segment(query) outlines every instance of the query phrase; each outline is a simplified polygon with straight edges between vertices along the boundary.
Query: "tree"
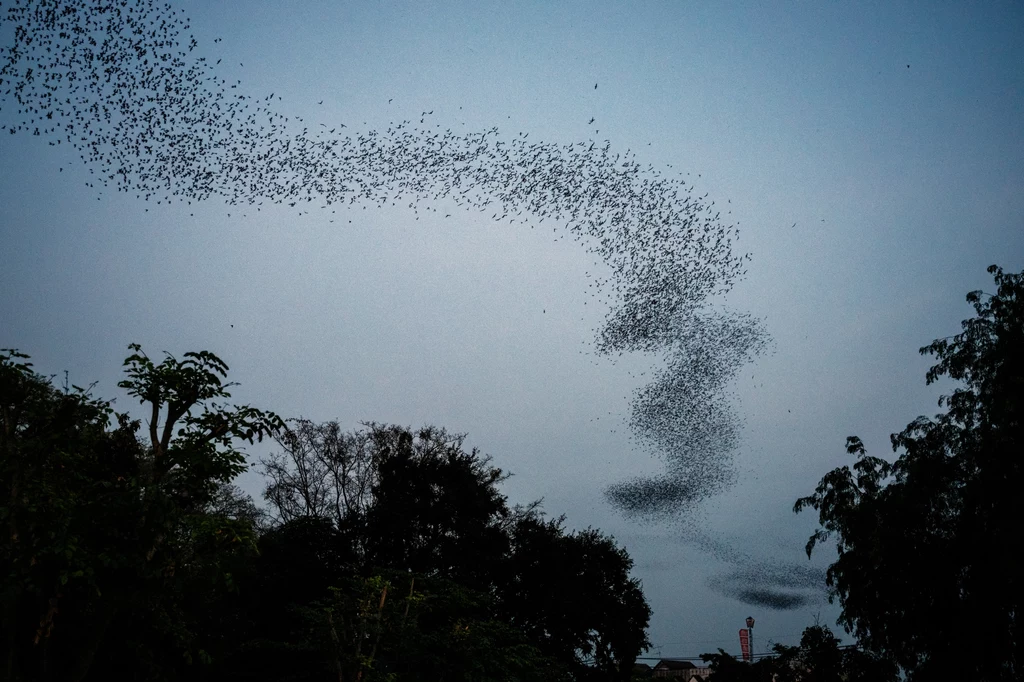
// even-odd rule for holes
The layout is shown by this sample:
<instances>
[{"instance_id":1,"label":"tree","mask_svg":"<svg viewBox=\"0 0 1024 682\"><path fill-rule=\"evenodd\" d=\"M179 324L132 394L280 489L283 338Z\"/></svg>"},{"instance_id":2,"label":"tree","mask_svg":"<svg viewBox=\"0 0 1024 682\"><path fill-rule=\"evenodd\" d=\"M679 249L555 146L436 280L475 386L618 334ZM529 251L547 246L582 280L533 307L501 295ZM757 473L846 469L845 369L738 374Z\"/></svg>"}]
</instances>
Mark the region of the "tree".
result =
<instances>
[{"instance_id":1,"label":"tree","mask_svg":"<svg viewBox=\"0 0 1024 682\"><path fill-rule=\"evenodd\" d=\"M7 573L2 598L7 677L76 680L85 678L99 655L125 667L131 642L144 642L146 638L177 644L176 661L189 660L197 652L186 611L186 596L231 579L221 564L254 540L252 522L228 508L210 511L225 500L223 487L245 468L243 453L234 445L237 440L254 441L276 432L283 424L276 415L247 406L227 406L217 401L230 397L222 380L228 367L211 352L186 353L181 361L169 355L157 365L135 344L125 363L128 378L119 384L149 408L148 443L136 437L141 424L124 414L116 415L117 428L109 429L114 413L109 402L90 398L88 390L73 387L57 390L15 351L0 351L0 474L5 496L0 502L0 514L7 531L0 547ZM117 651L101 652L113 625ZM167 646L152 648L152 655L168 653Z\"/></svg>"},{"instance_id":2,"label":"tree","mask_svg":"<svg viewBox=\"0 0 1024 682\"><path fill-rule=\"evenodd\" d=\"M447 679L465 674L466 679L503 678L496 670L513 671L520 680L535 673L548 680L557 675L584 678L629 679L636 656L647 646L646 630L650 613L639 583L628 576L633 561L613 540L592 529L566 534L561 519L543 521L536 504L512 509L498 487L507 475L477 451L464 449L465 438L431 426L417 430L369 423L356 433L342 434L335 423L318 425L299 420L292 431L278 439L286 451L263 461L268 480L265 496L288 526L301 518L331 525L337 533L335 540L354 554L354 575L341 576L333 588L385 575L398 590L401 576L413 576L425 595L416 620L417 630L403 633L405 659L417 664L389 668L387 636L375 656L378 665L414 679L430 670ZM482 669L477 652L489 651L490 663ZM508 649L495 650L500 635ZM422 644L414 655L410 642Z\"/></svg>"},{"instance_id":3,"label":"tree","mask_svg":"<svg viewBox=\"0 0 1024 682\"><path fill-rule=\"evenodd\" d=\"M465 435L450 435L443 429L426 427L415 433L400 427L371 425L377 468L376 481L372 487L373 500L365 513L365 543L367 564L441 577L480 591L488 591L508 550L508 538L505 527L513 513L498 486L506 477L502 470L491 465L491 459L474 450L463 450Z\"/></svg>"},{"instance_id":4,"label":"tree","mask_svg":"<svg viewBox=\"0 0 1024 682\"><path fill-rule=\"evenodd\" d=\"M124 521L138 511L138 502L127 492L137 472L140 450L134 438L134 425L121 416L117 431L108 431L112 411L108 402L91 398L88 390L70 385L59 391L48 378L34 373L27 356L11 349L0 351L0 482L3 492L0 515L5 530L0 541L0 563L4 572L2 585L4 660L4 679L12 679L31 668L45 678L57 674L58 660L90 660L93 650L87 637L77 642L65 637L57 624L95 616L93 593L98 591L104 568L118 569L111 558L119 555L130 541L131 526Z\"/></svg>"},{"instance_id":5,"label":"tree","mask_svg":"<svg viewBox=\"0 0 1024 682\"><path fill-rule=\"evenodd\" d=\"M595 668L607 679L629 680L637 657L649 645L646 630L651 612L638 580L628 577L633 563L626 551L594 528L567 534L560 518L546 521L533 513L518 520L512 529L512 553L498 593L507 618L546 654L562 662L579 677Z\"/></svg>"},{"instance_id":6,"label":"tree","mask_svg":"<svg viewBox=\"0 0 1024 682\"><path fill-rule=\"evenodd\" d=\"M289 427L274 438L282 449L261 461L262 472L268 481L263 495L271 505L279 521L285 522L302 517L329 518L339 529L362 516L372 499L372 487L377 479L378 464L372 427L349 433L342 432L337 420L318 424L307 419L291 419Z\"/></svg>"},{"instance_id":7,"label":"tree","mask_svg":"<svg viewBox=\"0 0 1024 682\"><path fill-rule=\"evenodd\" d=\"M820 542L835 538L839 557L828 569L827 583L842 607L840 623L866 647L897 662L913 680L947 679L951 674L978 680L1015 680L1024 675L1024 638L1021 627L1024 543L1016 501L1022 480L1024 369L1024 274L1008 274L992 265L996 293L972 292L966 297L977 315L963 322L961 334L937 340L920 350L939 359L926 375L929 384L945 376L961 384L938 402L945 410L932 419L920 417L890 439L898 457L893 463L867 455L859 438L849 437L846 450L857 457L856 464L835 469L823 478L813 494L796 501L795 512L809 507L818 512L820 527L807 542L808 556Z\"/></svg>"},{"instance_id":8,"label":"tree","mask_svg":"<svg viewBox=\"0 0 1024 682\"><path fill-rule=\"evenodd\" d=\"M0 351L0 571L0 639L3 643L3 680L178 679L343 681L626 679L636 654L646 645L647 606L626 552L596 530L567 534L559 521L544 523L536 505L512 509L498 487L507 475L477 451L464 449L464 438L430 426L419 430L370 424L355 433L342 433L336 425L297 421L289 431L274 413L227 403L226 365L211 352L191 353L154 362L133 344L121 386L147 408L146 426L75 386L56 388L15 351ZM274 436L287 449L265 462L273 516L260 511L231 481L246 465L237 443Z\"/></svg>"},{"instance_id":9,"label":"tree","mask_svg":"<svg viewBox=\"0 0 1024 682\"><path fill-rule=\"evenodd\" d=\"M234 625L214 660L213 679L234 680L322 680L331 673L330 643L324 611L317 605L330 599L332 587L348 587L357 579L354 569L355 555L329 519L303 517L266 529L258 540L258 550L237 580L238 594L222 595L220 612L231 614ZM214 626L212 633L223 633L223 628Z\"/></svg>"},{"instance_id":10,"label":"tree","mask_svg":"<svg viewBox=\"0 0 1024 682\"><path fill-rule=\"evenodd\" d=\"M791 647L777 644L773 647L777 682L896 682L898 675L897 668L892 662L856 646L841 646L841 640L827 627L816 624L805 629L802 634L799 646Z\"/></svg>"},{"instance_id":11,"label":"tree","mask_svg":"<svg viewBox=\"0 0 1024 682\"><path fill-rule=\"evenodd\" d=\"M711 654L703 654L702 658L708 665L711 670L709 677L709 682L788 682L786 675L790 672L781 667L774 657L765 657L751 663L738 660L733 656L719 648L717 653Z\"/></svg>"},{"instance_id":12,"label":"tree","mask_svg":"<svg viewBox=\"0 0 1024 682\"><path fill-rule=\"evenodd\" d=\"M471 587L489 586L497 562L507 553L507 538L503 528L514 514L497 486L506 476L476 450L463 450L465 437L429 425L415 432L405 427L370 423L355 432L342 433L335 421L317 425L305 420L293 420L293 427L277 439L283 450L262 461L263 472L269 478L264 492L278 519L319 518L330 521L356 552L366 572L374 568L402 569L426 575L438 575Z\"/></svg>"},{"instance_id":13,"label":"tree","mask_svg":"<svg viewBox=\"0 0 1024 682\"><path fill-rule=\"evenodd\" d=\"M840 646L840 641L829 628L816 624L804 629L799 646L789 646L777 644L772 647L774 655L762 658L750 664L738 661L720 648L717 654L706 654L701 657L711 666L710 682L894 682L898 679L896 667L892 663L854 646Z\"/></svg>"}]
</instances>

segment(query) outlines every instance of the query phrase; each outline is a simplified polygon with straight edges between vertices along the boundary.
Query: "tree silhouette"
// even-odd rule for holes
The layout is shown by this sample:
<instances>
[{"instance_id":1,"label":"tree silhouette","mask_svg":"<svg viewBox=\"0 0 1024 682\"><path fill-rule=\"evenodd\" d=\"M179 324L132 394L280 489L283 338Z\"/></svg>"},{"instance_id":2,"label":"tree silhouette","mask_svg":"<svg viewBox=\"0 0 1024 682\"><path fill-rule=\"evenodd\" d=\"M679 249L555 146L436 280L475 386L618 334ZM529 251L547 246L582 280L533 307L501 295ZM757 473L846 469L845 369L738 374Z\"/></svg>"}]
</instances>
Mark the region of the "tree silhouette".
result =
<instances>
[{"instance_id":1,"label":"tree silhouette","mask_svg":"<svg viewBox=\"0 0 1024 682\"><path fill-rule=\"evenodd\" d=\"M211 352L188 353L180 360L169 355L156 364L135 344L125 363L127 379L119 384L149 408L148 440L138 438L139 422L113 412L110 402L91 398L88 390L68 385L61 391L32 370L26 355L0 350L0 483L7 494L0 501L0 515L7 527L0 544L5 571L2 594L6 678L13 679L37 670L42 679L84 680L106 641L145 643L148 636L166 643L153 651L172 654L179 662L195 654L185 595L231 578L221 563L254 539L251 520L227 503L230 493L223 488L246 467L236 441L260 439L284 425L276 415L247 406L227 406L218 401L231 396L222 380L228 367Z\"/></svg>"},{"instance_id":2,"label":"tree silhouette","mask_svg":"<svg viewBox=\"0 0 1024 682\"><path fill-rule=\"evenodd\" d=\"M4 644L2 680L140 679L299 680L484 680L625 679L645 643L649 610L625 551L595 529L568 534L559 521L544 522L536 505L511 509L498 485L507 476L478 451L463 448L464 438L430 426L418 430L373 424L348 434L334 426L295 421L288 432L278 416L246 405L228 405L227 365L207 351L154 361L133 344L121 386L145 406L145 426L77 387L56 388L16 351L0 351L0 571L0 640ZM237 443L271 436L288 449L267 461L270 516L230 482L247 466Z\"/></svg>"},{"instance_id":3,"label":"tree silhouette","mask_svg":"<svg viewBox=\"0 0 1024 682\"><path fill-rule=\"evenodd\" d=\"M953 672L971 680L1020 680L1024 640L1021 628L1024 542L1016 500L1020 493L1024 387L1024 274L1008 274L992 265L996 293L974 292L967 296L977 315L964 321L961 334L937 340L921 349L922 354L936 355L938 362L926 373L929 384L945 376L961 383L952 394L939 399L945 411L932 418L920 417L891 438L894 451L901 453L893 463L867 455L859 438L849 437L846 450L858 458L854 466L834 469L823 478L812 495L796 501L795 512L810 507L818 512L820 527L807 542L808 556L819 543L835 537L839 557L829 568L827 582L842 606L840 622L870 649L895 660L913 680L947 679Z\"/></svg>"},{"instance_id":4,"label":"tree silhouette","mask_svg":"<svg viewBox=\"0 0 1024 682\"><path fill-rule=\"evenodd\" d=\"M525 675L557 669L574 678L629 679L634 661L647 645L646 628L651 613L638 581L629 577L632 560L613 540L594 529L571 533L565 530L562 519L544 520L536 504L525 508L510 508L498 485L508 476L480 452L464 448L465 437L432 426L416 430L390 425L368 424L353 433L342 433L334 422L317 425L301 419L277 440L283 449L262 462L268 478L265 494L279 517L291 519L267 538L302 523L315 527L325 543L340 543L349 554L355 587L344 594L358 594L366 580L381 576L413 575L429 596L417 617L421 629L403 634L404 649L401 657L389 648L387 633L375 657L378 667L396 666L395 657L425 661L426 668L448 677L452 671L437 661L440 654L469 662L467 651L496 646L498 633L520 654L498 667ZM455 640L441 634L451 627L464 628ZM433 641L413 655L409 642ZM293 556L306 556L306 550L295 549ZM395 590L403 582L394 578Z\"/></svg>"}]
</instances>

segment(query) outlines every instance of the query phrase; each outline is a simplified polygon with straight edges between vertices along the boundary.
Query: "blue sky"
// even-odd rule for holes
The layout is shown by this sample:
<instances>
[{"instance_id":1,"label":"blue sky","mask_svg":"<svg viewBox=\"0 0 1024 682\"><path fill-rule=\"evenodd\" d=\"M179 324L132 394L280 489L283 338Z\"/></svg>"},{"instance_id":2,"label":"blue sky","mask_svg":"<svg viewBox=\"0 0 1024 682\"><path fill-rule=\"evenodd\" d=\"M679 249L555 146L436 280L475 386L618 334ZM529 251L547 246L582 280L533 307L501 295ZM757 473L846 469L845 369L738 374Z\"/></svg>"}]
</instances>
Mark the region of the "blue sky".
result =
<instances>
[{"instance_id":1,"label":"blue sky","mask_svg":"<svg viewBox=\"0 0 1024 682\"><path fill-rule=\"evenodd\" d=\"M662 467L651 455L631 449L624 423L630 393L653 358L630 357L613 364L588 352L604 311L585 291L592 258L575 245L442 200L437 214L391 207L297 211L275 206L256 213L211 200L198 205L158 205L86 186L90 173L68 146L54 147L31 135L0 135L0 344L21 348L47 373L69 369L78 383L100 380L99 392L113 396L127 344L137 341L151 352L212 349L231 365L240 399L275 411L356 427L360 420L439 424L458 432L516 475L506 486L513 502L540 498L573 527L599 526L627 545L654 610L650 637L662 655L694 655L720 646L733 651L745 615L757 617L756 643L793 642L818 613L831 624L837 609L821 601L790 611L768 611L712 590L708 581L755 561L808 563L801 550L814 519L791 514L792 503L832 467L845 462L844 438L857 433L874 454L889 453L888 436L919 414L936 412L937 388L923 385L928 362L916 350L933 338L954 333L970 311L962 296L991 282L984 267L1024 268L1024 6L1020 3L447 3L182 2L202 52L248 95L280 95L279 110L310 125L345 123L354 134L407 119L459 132L488 130L564 144L594 139L694 183L739 221L741 250L752 254L748 275L721 303L764 319L774 350L738 374L735 406L745 421L736 484L689 519L645 524L625 519L601 497L607 484ZM713 551L693 539L694 528L730 551ZM258 497L259 479L249 474L242 483ZM0 121L13 115L3 100Z\"/></svg>"}]
</instances>

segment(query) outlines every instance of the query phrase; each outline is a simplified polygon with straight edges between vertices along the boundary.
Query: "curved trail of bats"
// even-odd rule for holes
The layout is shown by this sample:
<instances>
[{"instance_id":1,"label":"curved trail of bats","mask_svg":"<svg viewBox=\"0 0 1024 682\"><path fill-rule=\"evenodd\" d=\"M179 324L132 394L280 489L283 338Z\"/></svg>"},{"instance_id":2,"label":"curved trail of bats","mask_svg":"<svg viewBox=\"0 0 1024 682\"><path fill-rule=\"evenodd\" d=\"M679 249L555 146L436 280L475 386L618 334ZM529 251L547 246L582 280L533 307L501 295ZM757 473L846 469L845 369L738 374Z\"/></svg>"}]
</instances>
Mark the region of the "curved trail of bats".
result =
<instances>
[{"instance_id":1,"label":"curved trail of bats","mask_svg":"<svg viewBox=\"0 0 1024 682\"><path fill-rule=\"evenodd\" d=\"M737 227L725 223L714 202L696 194L680 176L670 177L637 162L633 153L614 154L608 141L565 144L501 138L496 128L471 135L419 128L406 121L386 129L343 134L344 126L308 125L299 117L286 117L274 110L275 95L253 98L217 74L216 64L198 53L185 15L170 5L151 1L17 0L0 11L0 32L14 34L0 52L0 111L6 112L2 133L26 133L73 146L99 184L160 204L221 198L231 205L287 204L296 207L408 202L414 210L434 200L449 200L499 221L550 226L563 237L571 237L608 266L609 275L596 281L610 312L596 334L595 351L606 356L635 351L662 355L664 363L651 382L634 393L629 421L634 442L663 456L667 472L657 477L639 477L608 487L607 499L626 514L641 517L676 516L729 486L735 477L732 459L741 424L727 389L739 369L764 350L769 339L759 321L747 315L709 309L709 299L728 292L744 271L747 256L734 250Z\"/></svg>"}]
</instances>

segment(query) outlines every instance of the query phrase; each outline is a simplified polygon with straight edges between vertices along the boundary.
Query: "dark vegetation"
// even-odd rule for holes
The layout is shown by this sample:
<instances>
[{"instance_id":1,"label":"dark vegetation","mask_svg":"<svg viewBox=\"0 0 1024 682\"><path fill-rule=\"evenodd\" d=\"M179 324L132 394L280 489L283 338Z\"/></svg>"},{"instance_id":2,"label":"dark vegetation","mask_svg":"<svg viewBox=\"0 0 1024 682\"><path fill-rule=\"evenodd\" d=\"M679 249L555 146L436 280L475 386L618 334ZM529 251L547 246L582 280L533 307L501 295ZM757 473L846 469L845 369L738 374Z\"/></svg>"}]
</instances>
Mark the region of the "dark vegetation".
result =
<instances>
[{"instance_id":1,"label":"dark vegetation","mask_svg":"<svg viewBox=\"0 0 1024 682\"><path fill-rule=\"evenodd\" d=\"M896 667L891 661L853 646L842 646L840 641L827 627L817 624L804 630L799 646L774 645L772 649L773 655L760 658L752 663L741 662L720 649L717 654L706 654L702 657L711 669L710 682L894 682L898 679Z\"/></svg>"},{"instance_id":2,"label":"dark vegetation","mask_svg":"<svg viewBox=\"0 0 1024 682\"><path fill-rule=\"evenodd\" d=\"M227 403L226 365L210 352L191 353L154 362L134 345L121 386L144 405L146 423L113 411L112 405L75 386L56 387L16 351L0 351L0 571L1 678L16 680L601 680L630 679L635 657L645 649L649 610L626 552L598 530L567 532L560 519L546 519L535 505L511 508L498 486L506 475L477 451L463 449L463 438L437 428L411 429L373 424L345 433L336 423L285 422L272 412ZM269 509L262 510L230 483L246 466L240 442L276 438L281 450L263 463Z\"/></svg>"},{"instance_id":3,"label":"dark vegetation","mask_svg":"<svg viewBox=\"0 0 1024 682\"><path fill-rule=\"evenodd\" d=\"M0 599L0 674L9 679L541 679L626 678L644 643L648 610L624 552L598 531L571 533L533 508L510 508L497 487L504 474L443 429L412 430L373 424L347 434L334 424L292 423L248 406L227 406L224 363L205 351L155 364L134 346L124 387L152 411L146 427L73 385L57 389L14 351L0 352ZM0 129L72 146L102 192L113 188L159 204L220 198L249 212L273 203L332 211L406 201L417 214L441 198L501 222L550 226L556 239L572 238L612 272L588 285L610 308L593 347L602 356L638 352L663 354L666 362L631 400L630 428L637 443L666 458L664 475L627 480L607 488L609 502L636 517L677 514L724 490L735 480L731 457L741 423L724 391L740 367L764 351L768 338L759 320L707 307L744 275L747 256L733 250L738 228L685 178L665 175L606 142L559 143L500 137L496 128L466 133L424 122L433 110L385 129L346 132L282 115L273 95L244 94L218 70L219 54L202 54L183 14L168 3L17 0L0 14L6 41L0 48ZM842 608L841 623L869 653L842 649L828 630L811 627L798 650L777 648L775 659L748 666L711 656L715 678L885 679L896 664L912 679L1021 679L1021 533L1015 501L1020 487L1024 336L1021 277L993 268L998 292L968 296L977 313L960 334L922 348L940 359L927 378L961 381L935 418L918 418L892 439L896 461L868 456L859 438L847 440L857 464L833 470L796 508L817 510L821 526L806 548L834 537L839 554L826 579ZM283 449L266 463L268 515L230 485L246 464L237 443L275 437ZM735 596L776 608L797 604L800 596L757 588Z\"/></svg>"},{"instance_id":4,"label":"dark vegetation","mask_svg":"<svg viewBox=\"0 0 1024 682\"><path fill-rule=\"evenodd\" d=\"M84 389L37 374L23 353L0 350L0 630L2 679L19 680L628 680L646 641L649 610L626 552L597 530L567 532L561 519L545 519L537 504L511 507L498 487L507 474L445 429L368 424L348 433L334 422L289 421L248 405L230 405L225 363L207 351L153 361L134 344L120 386L142 403L146 420L134 420ZM795 508L817 510L821 527L808 541L807 551L834 537L839 555L826 574L831 596L842 605L840 622L858 643L845 646L827 627L811 626L797 647L780 646L750 665L721 652L706 655L714 680L895 680L899 670L911 680L1019 680L1022 536L1014 504L1020 480L1024 378L1024 274L1007 274L993 266L996 292L967 295L976 312L959 333L920 349L939 358L926 378L959 381L934 418L920 417L892 437L895 461L868 456L857 437L847 439L856 464L831 471ZM280 446L261 464L268 507L260 508L231 483L247 466L240 444L266 438Z\"/></svg>"},{"instance_id":5,"label":"dark vegetation","mask_svg":"<svg viewBox=\"0 0 1024 682\"><path fill-rule=\"evenodd\" d=\"M805 546L809 557L820 543L835 538L838 557L825 574L831 600L838 600L842 608L839 622L858 642L844 646L829 629L817 623L804 631L799 647L775 645L771 653L747 664L722 651L702 656L711 669L711 682L821 682L967 679L1005 682L1022 679L1023 641L1021 623L1024 540L1016 507L1021 480L1021 458L1024 453L1024 273L1008 274L992 265L996 293L972 292L966 296L976 315L962 323L962 333L933 341L919 352L939 358L926 375L929 384L945 377L958 383L952 393L939 398L944 411L932 418L919 417L890 439L897 456L893 462L868 455L859 437L847 438L847 450L858 462L828 472L812 494L796 501L795 512L810 508L819 513L820 526Z\"/></svg>"},{"instance_id":6,"label":"dark vegetation","mask_svg":"<svg viewBox=\"0 0 1024 682\"><path fill-rule=\"evenodd\" d=\"M890 439L898 456L893 463L867 454L860 438L849 437L846 448L858 461L827 473L812 495L796 501L796 512L809 507L818 512L821 527L806 544L809 556L819 543L834 537L839 556L826 573L829 589L842 607L840 622L867 649L899 665L911 680L1018 680L1024 677L1024 563L1024 542L1019 509L1024 439L1024 273L1008 274L992 265L996 293L972 292L967 297L977 315L963 322L961 334L934 341L920 350L939 359L926 375L929 384L945 377L959 383L952 393L939 399L944 411L932 418L919 417Z\"/></svg>"}]
</instances>

